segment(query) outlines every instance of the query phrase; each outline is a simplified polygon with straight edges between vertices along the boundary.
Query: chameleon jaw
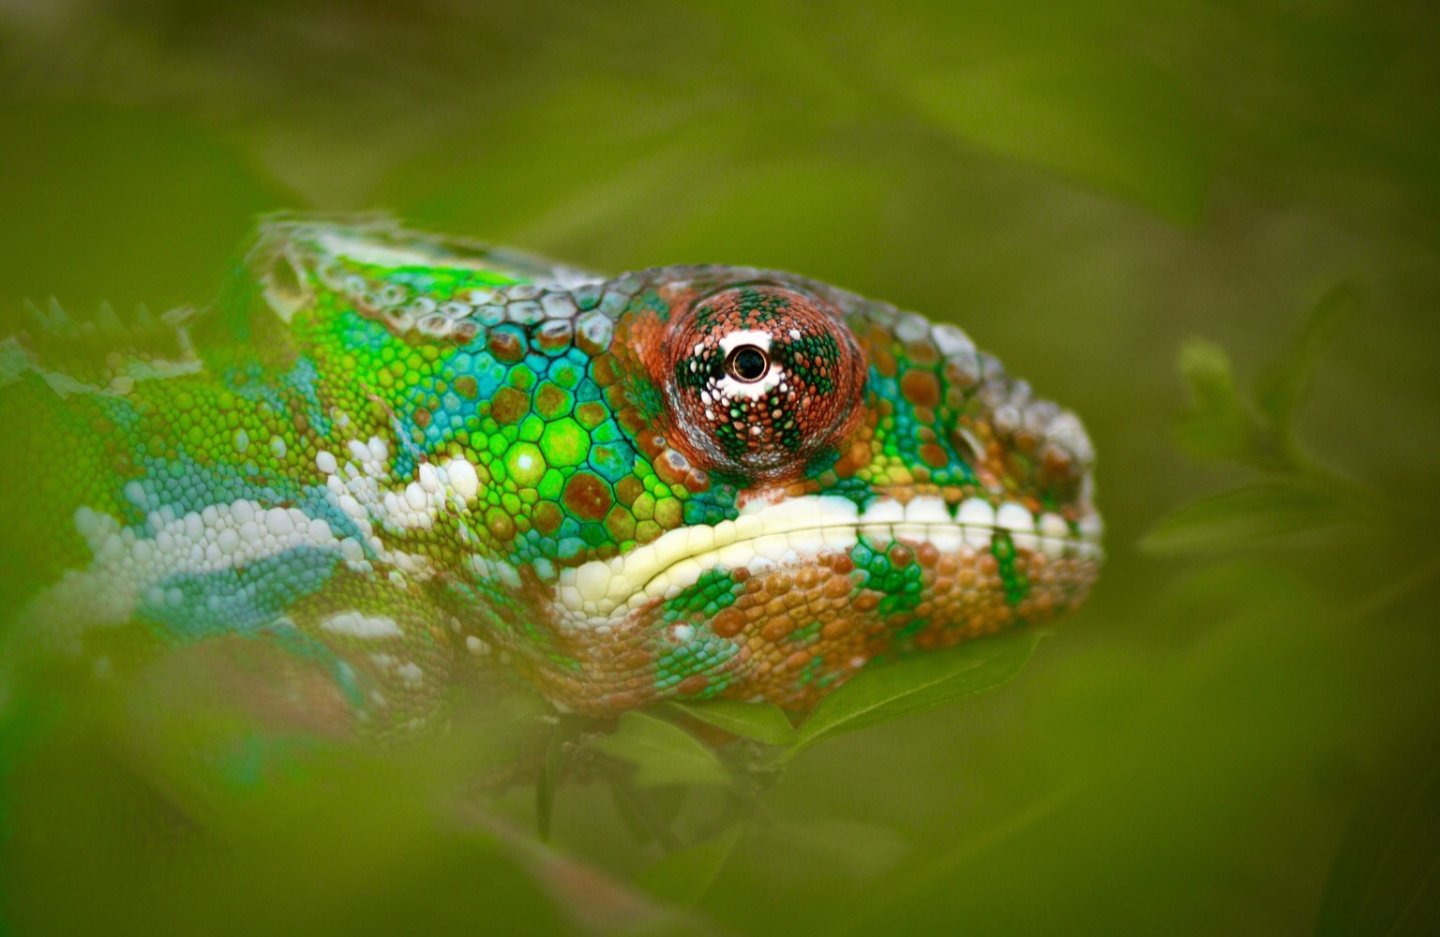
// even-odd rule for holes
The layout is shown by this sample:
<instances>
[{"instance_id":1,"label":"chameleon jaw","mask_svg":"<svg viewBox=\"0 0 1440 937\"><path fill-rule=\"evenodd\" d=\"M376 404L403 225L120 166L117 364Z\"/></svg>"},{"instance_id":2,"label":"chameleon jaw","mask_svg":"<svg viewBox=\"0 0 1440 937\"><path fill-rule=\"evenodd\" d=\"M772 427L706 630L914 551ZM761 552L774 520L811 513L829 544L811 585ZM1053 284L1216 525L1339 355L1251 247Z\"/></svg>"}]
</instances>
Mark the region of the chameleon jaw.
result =
<instances>
[{"instance_id":1,"label":"chameleon jaw","mask_svg":"<svg viewBox=\"0 0 1440 937\"><path fill-rule=\"evenodd\" d=\"M996 533L1006 533L1015 547L1055 557L1069 556L1097 562L1101 559L1099 515L1090 513L1074 526L1053 512L1036 516L1017 502L1007 501L996 508L983 498L973 497L951 506L935 495L914 497L905 502L884 496L874 499L863 512L850 499L831 495L809 495L749 506L736 518L713 525L695 525L667 532L655 541L608 560L595 560L561 572L556 591L562 626L573 630L602 629L648 603L672 598L711 569L762 571L796 565L827 551L849 552L863 537L872 542L907 541L930 544L942 552L989 550Z\"/></svg>"}]
</instances>

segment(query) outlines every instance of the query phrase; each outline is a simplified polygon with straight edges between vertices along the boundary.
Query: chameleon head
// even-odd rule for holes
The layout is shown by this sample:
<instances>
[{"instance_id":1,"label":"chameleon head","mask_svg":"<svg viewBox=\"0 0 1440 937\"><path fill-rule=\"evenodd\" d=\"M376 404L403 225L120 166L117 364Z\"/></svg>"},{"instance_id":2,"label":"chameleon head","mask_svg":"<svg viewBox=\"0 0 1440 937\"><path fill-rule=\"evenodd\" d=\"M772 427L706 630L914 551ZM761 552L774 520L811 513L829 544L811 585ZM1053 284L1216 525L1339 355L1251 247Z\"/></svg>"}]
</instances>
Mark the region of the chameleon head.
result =
<instances>
[{"instance_id":1,"label":"chameleon head","mask_svg":"<svg viewBox=\"0 0 1440 937\"><path fill-rule=\"evenodd\" d=\"M659 699L725 696L805 708L865 665L1052 616L1081 602L1098 570L1100 522L1091 497L1092 447L1077 417L1033 395L958 329L792 274L725 266L666 266L606 279L462 242L402 230L274 224L253 253L258 286L342 411L365 416L343 431L359 437L324 454L326 490L362 530L346 567L438 590L473 651L500 650L558 701L586 711L613 712Z\"/></svg>"},{"instance_id":2,"label":"chameleon head","mask_svg":"<svg viewBox=\"0 0 1440 937\"><path fill-rule=\"evenodd\" d=\"M134 622L165 640L204 641L215 635L271 635L325 663L349 705L419 712L442 693L453 647L501 651L561 704L607 713L666 698L739 697L805 708L867 664L1050 617L1081 602L1100 566L1100 523L1091 501L1091 445L1075 416L1033 394L957 329L794 275L739 267L662 267L606 279L519 254L376 223L300 218L268 221L230 295L186 325L179 359L126 361L60 376L15 344L0 379L0 410L35 428L21 460L0 461L0 479L29 482L28 459L67 469L21 514L17 537L28 544L36 595L19 614L68 647Z\"/></svg>"},{"instance_id":3,"label":"chameleon head","mask_svg":"<svg viewBox=\"0 0 1440 937\"><path fill-rule=\"evenodd\" d=\"M1033 395L957 329L796 276L735 268L667 268L642 274L629 305L618 315L610 354L636 450L655 468L662 491L680 498L681 523L629 542L612 555L560 569L555 589L554 626L609 675L600 708L616 708L655 698L725 695L805 708L860 668L880 659L947 645L1064 611L1082 601L1099 567L1101 523L1092 503L1092 448L1077 417ZM625 508L648 518L654 501L646 494Z\"/></svg>"}]
</instances>

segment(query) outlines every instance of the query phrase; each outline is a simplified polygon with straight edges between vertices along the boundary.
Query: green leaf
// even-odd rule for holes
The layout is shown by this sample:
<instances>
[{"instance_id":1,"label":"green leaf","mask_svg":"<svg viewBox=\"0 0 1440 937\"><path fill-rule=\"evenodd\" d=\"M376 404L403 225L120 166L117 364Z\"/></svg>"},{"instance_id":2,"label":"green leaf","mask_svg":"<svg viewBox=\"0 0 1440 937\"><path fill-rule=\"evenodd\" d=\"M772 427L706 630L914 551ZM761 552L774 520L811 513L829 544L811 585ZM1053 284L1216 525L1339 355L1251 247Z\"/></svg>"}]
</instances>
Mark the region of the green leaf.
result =
<instances>
[{"instance_id":1,"label":"green leaf","mask_svg":"<svg viewBox=\"0 0 1440 937\"><path fill-rule=\"evenodd\" d=\"M627 712L620 717L617 732L591 743L598 750L636 765L635 783L644 786L675 784L729 784L730 776L713 752L693 736L670 722L639 712Z\"/></svg>"},{"instance_id":2,"label":"green leaf","mask_svg":"<svg viewBox=\"0 0 1440 937\"><path fill-rule=\"evenodd\" d=\"M642 871L637 877L637 884L656 897L678 905L691 906L703 898L734 851L745 830L744 826L737 824L714 837L696 845L673 851Z\"/></svg>"},{"instance_id":3,"label":"green leaf","mask_svg":"<svg viewBox=\"0 0 1440 937\"><path fill-rule=\"evenodd\" d=\"M1220 346L1203 338L1191 337L1182 347L1179 358L1179 368L1190 393L1190 406L1176 428L1180 444L1195 455L1251 463L1274 462L1262 442L1264 432L1250 407L1239 393L1228 353Z\"/></svg>"},{"instance_id":4,"label":"green leaf","mask_svg":"<svg viewBox=\"0 0 1440 937\"><path fill-rule=\"evenodd\" d=\"M1185 504L1157 522L1139 543L1141 549L1154 554L1188 554L1228 551L1339 523L1351 514L1335 492L1320 485L1290 481L1258 483Z\"/></svg>"},{"instance_id":5,"label":"green leaf","mask_svg":"<svg viewBox=\"0 0 1440 937\"><path fill-rule=\"evenodd\" d=\"M1182 348L1178 364L1191 394L1191 406L1178 425L1179 442L1195 455L1236 461L1259 469L1290 469L1303 462L1294 443L1294 423L1308 395L1321 357L1363 303L1358 288L1345 282L1330 289L1311 311L1293 345L1260 373L1253 400L1240 395L1228 354L1222 347L1201 338L1190 338Z\"/></svg>"},{"instance_id":6,"label":"green leaf","mask_svg":"<svg viewBox=\"0 0 1440 937\"><path fill-rule=\"evenodd\" d=\"M1287 441L1293 432L1294 422L1311 389L1319 362L1343 327L1353 318L1362 306L1363 298L1357 286L1351 283L1341 283L1331 288L1311 310L1298 336L1285 353L1263 372L1257 383L1256 401L1276 432Z\"/></svg>"},{"instance_id":7,"label":"green leaf","mask_svg":"<svg viewBox=\"0 0 1440 937\"><path fill-rule=\"evenodd\" d=\"M678 702L669 704L667 708L739 736L771 745L787 745L793 743L796 737L795 731L788 718L782 710L772 704L743 702L734 700L718 699L700 702Z\"/></svg>"},{"instance_id":8,"label":"green leaf","mask_svg":"<svg viewBox=\"0 0 1440 937\"><path fill-rule=\"evenodd\" d=\"M1043 633L1029 629L1019 629L996 636L972 640L948 650L926 654L864 671L822 700L807 721L799 727L797 743L787 752L787 757L826 738L867 728L999 686L1014 677L1026 665Z\"/></svg>"}]
</instances>

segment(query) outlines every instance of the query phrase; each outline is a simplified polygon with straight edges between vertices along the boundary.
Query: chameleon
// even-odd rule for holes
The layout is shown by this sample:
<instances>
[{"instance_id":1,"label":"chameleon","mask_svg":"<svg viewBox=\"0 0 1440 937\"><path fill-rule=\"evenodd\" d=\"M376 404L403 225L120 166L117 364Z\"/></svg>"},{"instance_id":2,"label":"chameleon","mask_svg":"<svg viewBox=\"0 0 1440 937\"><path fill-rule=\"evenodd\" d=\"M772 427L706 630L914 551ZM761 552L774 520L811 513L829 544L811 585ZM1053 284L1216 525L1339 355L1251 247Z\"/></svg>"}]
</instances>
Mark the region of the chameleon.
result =
<instances>
[{"instance_id":1,"label":"chameleon","mask_svg":"<svg viewBox=\"0 0 1440 937\"><path fill-rule=\"evenodd\" d=\"M1075 414L1037 396L959 329L795 274L736 266L664 266L609 277L460 238L411 230L387 219L290 215L265 218L214 304L122 326L46 312L0 345L0 485L6 493L0 636L5 660L91 661L98 678L115 680L176 652L247 661L244 672L305 717L350 729L425 723L476 657L502 662L562 709L604 716L667 700L743 699L803 712L864 668L1065 613L1086 598L1102 562L1101 520L1093 502L1093 447Z\"/></svg>"}]
</instances>

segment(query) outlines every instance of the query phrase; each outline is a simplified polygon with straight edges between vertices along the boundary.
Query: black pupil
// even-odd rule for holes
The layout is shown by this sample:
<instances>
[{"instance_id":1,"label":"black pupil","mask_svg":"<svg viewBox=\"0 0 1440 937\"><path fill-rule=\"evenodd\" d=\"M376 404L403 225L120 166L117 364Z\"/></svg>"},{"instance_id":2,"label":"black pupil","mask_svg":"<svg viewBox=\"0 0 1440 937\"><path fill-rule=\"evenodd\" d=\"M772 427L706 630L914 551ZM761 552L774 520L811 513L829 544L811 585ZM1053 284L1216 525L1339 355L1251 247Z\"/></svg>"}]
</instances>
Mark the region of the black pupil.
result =
<instances>
[{"instance_id":1,"label":"black pupil","mask_svg":"<svg viewBox=\"0 0 1440 937\"><path fill-rule=\"evenodd\" d=\"M762 378L768 370L768 359L764 351L754 345L746 345L735 349L730 358L730 371L737 378L746 382L754 382Z\"/></svg>"}]
</instances>

